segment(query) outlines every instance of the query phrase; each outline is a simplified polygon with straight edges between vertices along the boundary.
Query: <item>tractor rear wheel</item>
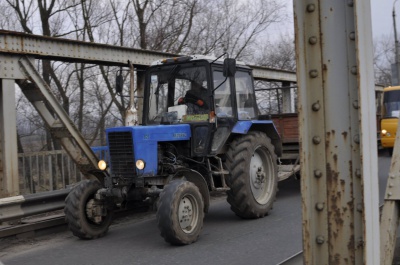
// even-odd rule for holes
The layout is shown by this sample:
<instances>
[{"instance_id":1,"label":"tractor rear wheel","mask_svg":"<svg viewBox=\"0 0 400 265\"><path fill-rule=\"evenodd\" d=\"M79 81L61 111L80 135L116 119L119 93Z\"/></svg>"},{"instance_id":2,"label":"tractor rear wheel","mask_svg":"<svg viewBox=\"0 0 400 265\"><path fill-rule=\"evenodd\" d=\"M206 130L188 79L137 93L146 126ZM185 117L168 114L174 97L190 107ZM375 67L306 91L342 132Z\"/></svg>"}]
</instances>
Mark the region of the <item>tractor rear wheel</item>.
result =
<instances>
[{"instance_id":1,"label":"tractor rear wheel","mask_svg":"<svg viewBox=\"0 0 400 265\"><path fill-rule=\"evenodd\" d=\"M202 196L196 185L191 182L180 179L176 179L167 184L162 192L161 192L158 204L157 219L158 227L164 240L173 245L186 245L195 242L198 238L202 229L204 216L204 204Z\"/></svg>"},{"instance_id":2,"label":"tractor rear wheel","mask_svg":"<svg viewBox=\"0 0 400 265\"><path fill-rule=\"evenodd\" d=\"M94 196L98 190L102 188L102 185L96 180L83 180L70 192L65 201L65 206L64 210L66 221L70 230L71 230L74 235L82 239L95 239L104 236L107 232L112 221L113 211L109 209L106 209L105 203L95 200Z\"/></svg>"},{"instance_id":3,"label":"tractor rear wheel","mask_svg":"<svg viewBox=\"0 0 400 265\"><path fill-rule=\"evenodd\" d=\"M278 178L277 165L277 160L271 140L262 132L254 131L250 131L247 135L241 136L232 141L226 155L226 159L225 166L230 173L227 179L227 183L230 189L227 193L227 200L230 205L233 212L240 217L248 219L264 217L272 207L277 191L277 182Z\"/></svg>"}]
</instances>

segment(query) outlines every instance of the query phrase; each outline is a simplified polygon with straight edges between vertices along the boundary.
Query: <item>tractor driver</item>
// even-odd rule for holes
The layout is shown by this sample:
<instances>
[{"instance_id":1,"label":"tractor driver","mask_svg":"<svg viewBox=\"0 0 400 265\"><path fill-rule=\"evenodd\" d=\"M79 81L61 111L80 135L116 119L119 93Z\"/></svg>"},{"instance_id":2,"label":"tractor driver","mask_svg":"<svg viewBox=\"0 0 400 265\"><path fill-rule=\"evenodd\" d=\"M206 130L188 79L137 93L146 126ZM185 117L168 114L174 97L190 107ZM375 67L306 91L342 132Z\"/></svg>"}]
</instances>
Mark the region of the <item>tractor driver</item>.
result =
<instances>
[{"instance_id":1,"label":"tractor driver","mask_svg":"<svg viewBox=\"0 0 400 265\"><path fill-rule=\"evenodd\" d=\"M192 80L191 85L191 89L186 92L185 96L179 99L178 102L179 105L184 104L186 104L188 108L187 110L187 114L189 115L198 114L208 114L209 112L208 105L206 101L207 97L207 90L200 84Z\"/></svg>"}]
</instances>

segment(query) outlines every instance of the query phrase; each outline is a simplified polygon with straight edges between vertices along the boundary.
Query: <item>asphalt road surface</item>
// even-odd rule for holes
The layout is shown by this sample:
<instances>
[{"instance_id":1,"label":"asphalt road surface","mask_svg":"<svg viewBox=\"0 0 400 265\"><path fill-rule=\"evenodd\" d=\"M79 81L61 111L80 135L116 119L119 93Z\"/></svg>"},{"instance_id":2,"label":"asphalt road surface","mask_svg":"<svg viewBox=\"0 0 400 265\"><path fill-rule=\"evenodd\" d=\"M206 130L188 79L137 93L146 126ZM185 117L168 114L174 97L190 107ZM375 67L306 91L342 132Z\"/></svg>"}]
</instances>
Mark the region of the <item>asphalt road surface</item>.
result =
<instances>
[{"instance_id":1,"label":"asphalt road surface","mask_svg":"<svg viewBox=\"0 0 400 265\"><path fill-rule=\"evenodd\" d=\"M116 220L105 237L95 240L81 240L75 237L69 231L44 236L40 238L9 241L0 241L0 259L5 265L52 264L94 264L98 265L107 264L189 264L193 265L200 264L236 265L251 264L274 265L299 252L302 248L301 221L301 205L300 184L298 180L290 179L279 183L279 193L273 209L267 217L255 220L242 220L234 215L224 197L214 198L209 212L206 216L202 233L198 241L192 245L178 247L167 244L160 236L157 227L154 213L141 214ZM383 191L385 187L387 174L390 164L390 157L379 157L380 168L379 173L381 191L379 198L383 198Z\"/></svg>"}]
</instances>

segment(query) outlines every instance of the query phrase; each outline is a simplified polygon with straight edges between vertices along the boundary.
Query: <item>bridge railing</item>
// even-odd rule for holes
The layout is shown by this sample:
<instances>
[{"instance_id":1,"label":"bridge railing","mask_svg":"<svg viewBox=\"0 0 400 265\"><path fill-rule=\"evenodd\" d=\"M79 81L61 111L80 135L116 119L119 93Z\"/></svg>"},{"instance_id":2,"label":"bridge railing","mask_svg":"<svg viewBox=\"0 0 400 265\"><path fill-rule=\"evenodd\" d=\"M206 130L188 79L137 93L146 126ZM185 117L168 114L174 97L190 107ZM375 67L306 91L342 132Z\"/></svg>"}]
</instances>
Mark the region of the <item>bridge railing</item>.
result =
<instances>
[{"instance_id":1,"label":"bridge railing","mask_svg":"<svg viewBox=\"0 0 400 265\"><path fill-rule=\"evenodd\" d=\"M64 150L57 150L53 151L45 151L29 153L22 153L18 154L18 160L20 191L20 195L32 194L37 193L56 190L64 189L84 179L84 177L70 157ZM100 146L102 147L93 147L92 149L99 159L103 159L108 160L108 151L107 147Z\"/></svg>"}]
</instances>

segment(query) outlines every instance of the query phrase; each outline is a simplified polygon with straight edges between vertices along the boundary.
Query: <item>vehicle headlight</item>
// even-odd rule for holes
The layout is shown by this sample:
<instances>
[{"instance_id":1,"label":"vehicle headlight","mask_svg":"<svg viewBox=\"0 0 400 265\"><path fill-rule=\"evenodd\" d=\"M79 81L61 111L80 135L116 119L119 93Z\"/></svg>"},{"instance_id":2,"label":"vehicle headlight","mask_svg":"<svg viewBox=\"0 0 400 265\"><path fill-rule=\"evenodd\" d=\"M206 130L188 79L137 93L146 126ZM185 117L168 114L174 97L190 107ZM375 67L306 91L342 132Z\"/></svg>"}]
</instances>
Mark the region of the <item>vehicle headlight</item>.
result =
<instances>
[{"instance_id":1,"label":"vehicle headlight","mask_svg":"<svg viewBox=\"0 0 400 265\"><path fill-rule=\"evenodd\" d=\"M142 170L145 168L145 161L140 159L136 161L136 165L137 169Z\"/></svg>"},{"instance_id":2,"label":"vehicle headlight","mask_svg":"<svg viewBox=\"0 0 400 265\"><path fill-rule=\"evenodd\" d=\"M107 164L104 160L100 160L98 163L98 166L100 170L105 170L107 168Z\"/></svg>"},{"instance_id":3,"label":"vehicle headlight","mask_svg":"<svg viewBox=\"0 0 400 265\"><path fill-rule=\"evenodd\" d=\"M384 129L381 131L382 135L386 135L387 131L387 130Z\"/></svg>"}]
</instances>

